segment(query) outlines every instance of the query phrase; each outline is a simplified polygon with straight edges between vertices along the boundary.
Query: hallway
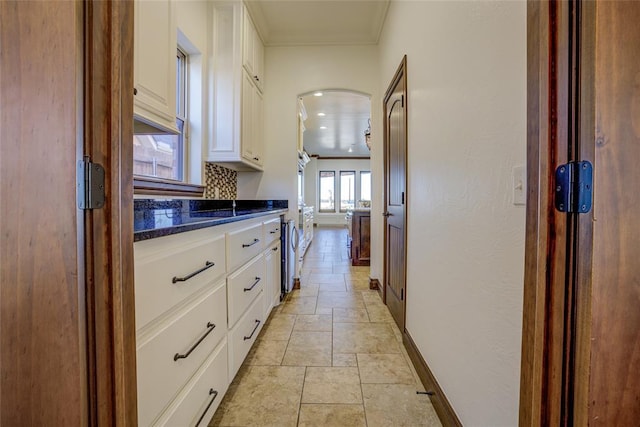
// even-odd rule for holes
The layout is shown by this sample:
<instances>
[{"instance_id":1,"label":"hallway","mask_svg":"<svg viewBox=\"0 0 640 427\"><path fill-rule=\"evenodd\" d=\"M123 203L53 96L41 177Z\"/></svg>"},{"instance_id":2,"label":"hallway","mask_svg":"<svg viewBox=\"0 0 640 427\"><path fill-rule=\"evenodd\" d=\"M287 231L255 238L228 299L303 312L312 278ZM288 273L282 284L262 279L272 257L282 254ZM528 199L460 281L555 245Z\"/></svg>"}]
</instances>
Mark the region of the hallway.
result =
<instances>
[{"instance_id":1,"label":"hallway","mask_svg":"<svg viewBox=\"0 0 640 427\"><path fill-rule=\"evenodd\" d=\"M313 241L305 257L300 290L293 291L279 307L275 308L217 411L209 426L419 426L441 426L438 418L427 396L415 392L424 390L402 345L401 335L385 305L381 301L377 291L369 289L369 267L350 267L346 230L342 228L317 228Z\"/></svg>"}]
</instances>

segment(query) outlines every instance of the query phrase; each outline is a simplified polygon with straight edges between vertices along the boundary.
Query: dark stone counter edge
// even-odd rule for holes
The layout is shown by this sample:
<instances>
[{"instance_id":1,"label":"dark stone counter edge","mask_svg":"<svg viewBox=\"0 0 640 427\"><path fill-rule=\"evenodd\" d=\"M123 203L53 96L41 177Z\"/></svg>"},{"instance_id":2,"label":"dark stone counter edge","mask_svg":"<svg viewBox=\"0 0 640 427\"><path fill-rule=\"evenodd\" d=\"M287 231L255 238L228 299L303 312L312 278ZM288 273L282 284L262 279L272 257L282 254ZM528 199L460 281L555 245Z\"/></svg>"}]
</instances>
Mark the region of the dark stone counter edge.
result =
<instances>
[{"instance_id":1,"label":"dark stone counter edge","mask_svg":"<svg viewBox=\"0 0 640 427\"><path fill-rule=\"evenodd\" d=\"M203 221L179 225L175 225L170 227L138 231L134 233L134 242L146 240L195 230L235 222L241 221L258 217L284 213L288 212L288 208L276 208L272 210L243 214L231 217L222 217L206 219L203 219Z\"/></svg>"}]
</instances>

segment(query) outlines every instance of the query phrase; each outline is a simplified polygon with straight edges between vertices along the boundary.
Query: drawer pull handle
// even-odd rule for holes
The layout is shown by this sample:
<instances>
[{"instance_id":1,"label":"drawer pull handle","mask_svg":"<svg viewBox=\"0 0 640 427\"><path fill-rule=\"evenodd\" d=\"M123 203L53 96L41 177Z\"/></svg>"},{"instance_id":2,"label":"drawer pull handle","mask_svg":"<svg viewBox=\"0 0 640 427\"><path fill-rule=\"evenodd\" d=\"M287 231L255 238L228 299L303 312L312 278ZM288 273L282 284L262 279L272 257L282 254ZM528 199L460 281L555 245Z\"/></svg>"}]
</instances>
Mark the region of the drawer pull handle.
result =
<instances>
[{"instance_id":1,"label":"drawer pull handle","mask_svg":"<svg viewBox=\"0 0 640 427\"><path fill-rule=\"evenodd\" d=\"M243 289L245 293L246 292L251 291L261 280L261 278L259 277L255 277L255 281L249 288L245 288Z\"/></svg>"},{"instance_id":2,"label":"drawer pull handle","mask_svg":"<svg viewBox=\"0 0 640 427\"><path fill-rule=\"evenodd\" d=\"M205 266L202 268L184 277L173 277L172 282L174 284L178 282L183 282L188 280L197 275L214 266L216 264L215 263L208 261L206 261Z\"/></svg>"},{"instance_id":3,"label":"drawer pull handle","mask_svg":"<svg viewBox=\"0 0 640 427\"><path fill-rule=\"evenodd\" d=\"M278 232L278 228L275 229L271 231L270 230L270 234L274 234Z\"/></svg>"},{"instance_id":4,"label":"drawer pull handle","mask_svg":"<svg viewBox=\"0 0 640 427\"><path fill-rule=\"evenodd\" d=\"M252 337L256 331L261 322L261 321L257 319L255 320L256 324L252 332L249 336L244 336L244 340L248 340L252 338Z\"/></svg>"},{"instance_id":5,"label":"drawer pull handle","mask_svg":"<svg viewBox=\"0 0 640 427\"><path fill-rule=\"evenodd\" d=\"M218 392L212 389L209 390L209 395L213 395L213 396L209 403L195 425L197 427L199 426L205 415L217 397L218 393Z\"/></svg>"},{"instance_id":6,"label":"drawer pull handle","mask_svg":"<svg viewBox=\"0 0 640 427\"><path fill-rule=\"evenodd\" d=\"M259 239L255 238L252 243L248 244L242 244L243 249L244 248L252 246L260 241Z\"/></svg>"},{"instance_id":7,"label":"drawer pull handle","mask_svg":"<svg viewBox=\"0 0 640 427\"><path fill-rule=\"evenodd\" d=\"M204 339L215 329L216 325L208 321L207 326L208 330L205 333L185 354L181 354L177 353L174 356L174 361L176 361L183 358L187 358Z\"/></svg>"}]
</instances>

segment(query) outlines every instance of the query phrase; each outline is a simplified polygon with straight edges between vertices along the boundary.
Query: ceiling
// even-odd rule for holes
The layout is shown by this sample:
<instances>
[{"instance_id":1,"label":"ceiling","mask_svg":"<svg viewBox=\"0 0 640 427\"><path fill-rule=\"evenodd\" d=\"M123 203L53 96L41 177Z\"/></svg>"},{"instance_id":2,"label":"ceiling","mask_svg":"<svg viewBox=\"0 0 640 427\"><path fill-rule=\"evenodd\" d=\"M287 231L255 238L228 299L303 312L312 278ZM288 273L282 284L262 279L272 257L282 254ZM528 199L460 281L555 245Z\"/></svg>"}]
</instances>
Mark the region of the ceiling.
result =
<instances>
[{"instance_id":1,"label":"ceiling","mask_svg":"<svg viewBox=\"0 0 640 427\"><path fill-rule=\"evenodd\" d=\"M389 4L389 0L248 0L246 4L265 45L272 46L346 44L377 44Z\"/></svg>"},{"instance_id":2,"label":"ceiling","mask_svg":"<svg viewBox=\"0 0 640 427\"><path fill-rule=\"evenodd\" d=\"M356 44L377 44L389 5L389 0L249 0L245 3L265 46L343 45ZM305 121L304 144L305 150L311 155L315 154L324 157L369 157L370 153L364 142L364 132L368 127L368 121L370 117L370 101L369 97L350 92L324 91L324 96L315 98L312 94L302 97L309 118ZM326 113L324 117L317 116L318 113ZM326 129L319 128L326 125Z\"/></svg>"},{"instance_id":3,"label":"ceiling","mask_svg":"<svg viewBox=\"0 0 640 427\"><path fill-rule=\"evenodd\" d=\"M303 138L305 151L310 155L317 155L321 157L370 157L370 152L365 143L365 131L369 126L371 104L368 96L352 92L340 91L322 91L315 94L322 93L322 96L317 96L313 93L300 97L308 118L304 122L305 129Z\"/></svg>"}]
</instances>

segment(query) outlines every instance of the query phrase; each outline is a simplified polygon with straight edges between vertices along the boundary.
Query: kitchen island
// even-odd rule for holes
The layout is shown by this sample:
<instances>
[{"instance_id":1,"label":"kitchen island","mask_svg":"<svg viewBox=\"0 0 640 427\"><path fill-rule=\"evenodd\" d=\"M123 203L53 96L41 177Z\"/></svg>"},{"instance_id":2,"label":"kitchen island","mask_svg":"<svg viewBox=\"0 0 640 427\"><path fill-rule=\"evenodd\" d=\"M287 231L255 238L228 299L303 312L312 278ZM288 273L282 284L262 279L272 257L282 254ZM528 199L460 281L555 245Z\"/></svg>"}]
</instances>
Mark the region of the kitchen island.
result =
<instances>
[{"instance_id":1,"label":"kitchen island","mask_svg":"<svg viewBox=\"0 0 640 427\"><path fill-rule=\"evenodd\" d=\"M350 248L350 254L352 266L370 266L370 208L356 208L348 211L346 217Z\"/></svg>"}]
</instances>

